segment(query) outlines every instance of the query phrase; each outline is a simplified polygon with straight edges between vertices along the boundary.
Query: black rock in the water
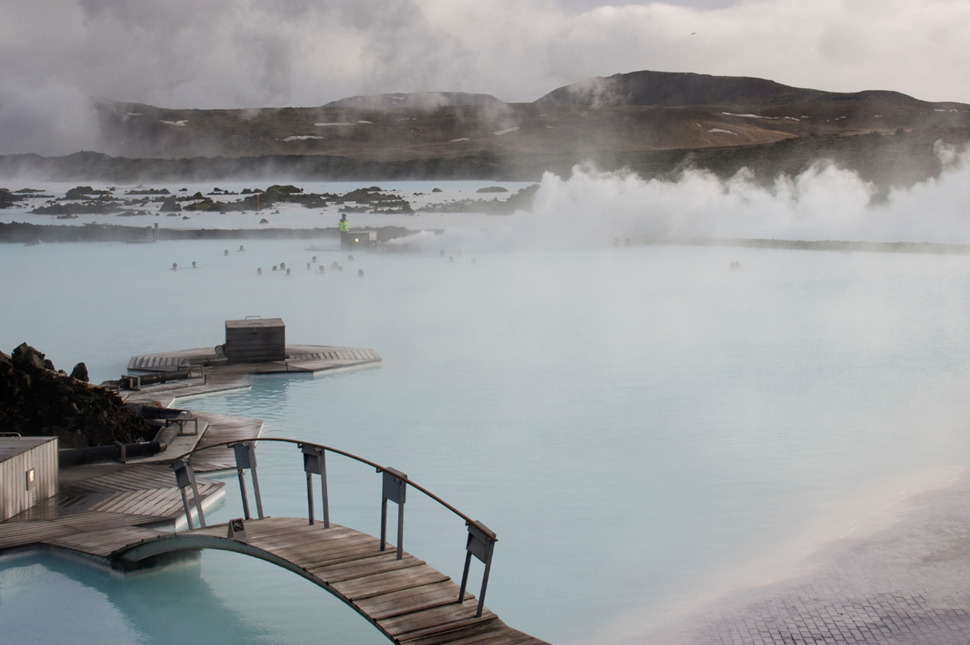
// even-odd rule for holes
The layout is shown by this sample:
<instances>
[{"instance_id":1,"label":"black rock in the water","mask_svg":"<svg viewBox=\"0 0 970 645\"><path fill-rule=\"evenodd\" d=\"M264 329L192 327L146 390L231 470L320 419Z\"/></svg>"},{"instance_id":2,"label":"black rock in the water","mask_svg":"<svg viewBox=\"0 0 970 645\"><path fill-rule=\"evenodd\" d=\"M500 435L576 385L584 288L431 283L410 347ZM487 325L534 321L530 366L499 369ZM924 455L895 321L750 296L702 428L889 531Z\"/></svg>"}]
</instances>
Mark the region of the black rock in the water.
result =
<instances>
[{"instance_id":1,"label":"black rock in the water","mask_svg":"<svg viewBox=\"0 0 970 645\"><path fill-rule=\"evenodd\" d=\"M173 195L163 200L160 207L159 212L180 212L182 209L181 205L178 203L177 198Z\"/></svg>"},{"instance_id":2,"label":"black rock in the water","mask_svg":"<svg viewBox=\"0 0 970 645\"><path fill-rule=\"evenodd\" d=\"M70 375L74 379L85 382L89 382L89 375L86 366L85 362L80 362L75 366Z\"/></svg>"},{"instance_id":3,"label":"black rock in the water","mask_svg":"<svg viewBox=\"0 0 970 645\"><path fill-rule=\"evenodd\" d=\"M0 188L0 209L19 205L22 199L21 197L10 192L10 190L4 188Z\"/></svg>"}]
</instances>

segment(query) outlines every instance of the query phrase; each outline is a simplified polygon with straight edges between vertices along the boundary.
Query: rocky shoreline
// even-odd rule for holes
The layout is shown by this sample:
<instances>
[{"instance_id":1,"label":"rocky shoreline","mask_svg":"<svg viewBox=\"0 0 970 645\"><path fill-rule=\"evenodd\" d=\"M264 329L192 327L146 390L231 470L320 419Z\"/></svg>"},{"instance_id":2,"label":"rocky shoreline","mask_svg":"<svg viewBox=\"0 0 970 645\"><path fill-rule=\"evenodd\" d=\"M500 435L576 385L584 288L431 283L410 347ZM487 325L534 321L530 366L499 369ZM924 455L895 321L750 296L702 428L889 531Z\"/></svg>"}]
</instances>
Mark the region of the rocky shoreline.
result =
<instances>
[{"instance_id":1,"label":"rocky shoreline","mask_svg":"<svg viewBox=\"0 0 970 645\"><path fill-rule=\"evenodd\" d=\"M0 223L0 243L14 243L27 244L69 242L130 242L134 243L146 241L146 227L105 224L86 224L81 226L63 225L41 225L22 222ZM242 229L182 229L158 228L158 241L204 240L218 240L339 239L339 232L336 227L306 229L276 228ZM371 229L376 231L379 242L415 234L417 232L403 227L385 226Z\"/></svg>"},{"instance_id":2,"label":"rocky shoreline","mask_svg":"<svg viewBox=\"0 0 970 645\"><path fill-rule=\"evenodd\" d=\"M872 182L883 197L891 186L907 186L939 175L942 168L937 146L942 143L962 150L970 141L970 126L936 127L894 134L818 135L788 138L772 143L718 147L631 150L593 148L547 152L508 152L484 150L460 156L395 159L364 159L323 154L306 154L169 158L125 158L94 152L80 152L61 157L44 157L34 154L0 156L0 177L12 180L91 181L131 184L146 182L256 180L286 177L293 181L361 181L442 180L539 181L546 171L567 178L575 165L589 161L602 171L631 171L644 179L675 178L689 167L707 171L725 179L747 167L755 181L770 186L778 176L797 176L819 161L828 160L859 175L864 181Z\"/></svg>"},{"instance_id":3,"label":"rocky shoreline","mask_svg":"<svg viewBox=\"0 0 970 645\"><path fill-rule=\"evenodd\" d=\"M58 436L60 448L76 448L111 445L115 442L128 444L152 439L157 431L125 404L119 396L107 389L89 384L85 363L79 363L70 374L55 369L54 364L35 348L23 343L12 351L10 356L0 352L0 427L6 432L16 432L24 436Z\"/></svg>"}]
</instances>

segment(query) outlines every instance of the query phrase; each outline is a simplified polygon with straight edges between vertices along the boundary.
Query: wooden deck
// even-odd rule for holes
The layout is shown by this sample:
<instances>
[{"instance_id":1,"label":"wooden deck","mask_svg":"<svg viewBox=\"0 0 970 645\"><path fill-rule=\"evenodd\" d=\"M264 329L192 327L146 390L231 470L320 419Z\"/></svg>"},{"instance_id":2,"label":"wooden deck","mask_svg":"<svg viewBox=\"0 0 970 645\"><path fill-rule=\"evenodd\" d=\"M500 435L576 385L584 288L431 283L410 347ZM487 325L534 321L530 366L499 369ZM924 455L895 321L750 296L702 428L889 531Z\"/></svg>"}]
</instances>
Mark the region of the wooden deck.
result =
<instances>
[{"instance_id":1,"label":"wooden deck","mask_svg":"<svg viewBox=\"0 0 970 645\"><path fill-rule=\"evenodd\" d=\"M210 413L192 412L209 427L195 448L200 449L230 441L255 438L260 436L263 426L263 420ZM227 447L223 446L206 450L198 454L193 455L190 460L195 472L203 473L235 469L235 460L233 450Z\"/></svg>"},{"instance_id":2,"label":"wooden deck","mask_svg":"<svg viewBox=\"0 0 970 645\"><path fill-rule=\"evenodd\" d=\"M63 548L91 557L105 557L118 548L134 541L168 534L183 518L183 507L172 470L163 465L98 464L62 470L60 474L60 490L58 494L0 524L0 551L16 548ZM224 483L199 479L199 490L204 507L223 495Z\"/></svg>"},{"instance_id":3,"label":"wooden deck","mask_svg":"<svg viewBox=\"0 0 970 645\"><path fill-rule=\"evenodd\" d=\"M144 386L139 391L122 391L127 401L145 404L157 402L164 407L171 407L177 399L221 393L251 388L251 375L282 374L311 374L378 366L383 361L374 349L308 345L287 345L286 350L286 360L254 363L228 363L217 355L213 348L200 348L132 357L128 365L129 372L164 372L188 368L198 369L201 374L204 367L204 376Z\"/></svg>"},{"instance_id":4,"label":"wooden deck","mask_svg":"<svg viewBox=\"0 0 970 645\"><path fill-rule=\"evenodd\" d=\"M327 530L319 523L310 526L304 518L267 518L245 521L245 542L229 538L226 524L161 536L147 536L112 553L109 557L116 565L130 566L145 558L190 549L215 549L233 551L268 561L297 573L332 593L365 617L395 643L410 645L542 645L542 641L508 626L486 607L477 618L477 599L466 592L462 602L458 603L459 585L421 560L405 552L401 560L397 560L395 547L390 545L382 553L378 538L334 524Z\"/></svg>"},{"instance_id":5,"label":"wooden deck","mask_svg":"<svg viewBox=\"0 0 970 645\"><path fill-rule=\"evenodd\" d=\"M314 372L381 362L381 358L374 349L309 345L286 345L286 360L251 363L239 363L221 364L214 348L201 348L133 357L129 360L128 371L164 372L192 366L211 365L206 368L209 374L261 374L295 372Z\"/></svg>"},{"instance_id":6,"label":"wooden deck","mask_svg":"<svg viewBox=\"0 0 970 645\"><path fill-rule=\"evenodd\" d=\"M91 556L106 556L116 549L137 540L162 535L184 523L184 513L180 493L175 484L175 477L167 463L140 463L136 461L128 464L113 463L89 465L59 470L59 493L4 522L0 522L0 551L13 548L67 548ZM206 429L197 446L213 445L236 439L259 437L263 425L262 420L205 413L194 413ZM231 449L215 448L193 456L191 462L197 473L212 472L235 468ZM223 495L224 483L200 478L198 482L204 509Z\"/></svg>"}]
</instances>

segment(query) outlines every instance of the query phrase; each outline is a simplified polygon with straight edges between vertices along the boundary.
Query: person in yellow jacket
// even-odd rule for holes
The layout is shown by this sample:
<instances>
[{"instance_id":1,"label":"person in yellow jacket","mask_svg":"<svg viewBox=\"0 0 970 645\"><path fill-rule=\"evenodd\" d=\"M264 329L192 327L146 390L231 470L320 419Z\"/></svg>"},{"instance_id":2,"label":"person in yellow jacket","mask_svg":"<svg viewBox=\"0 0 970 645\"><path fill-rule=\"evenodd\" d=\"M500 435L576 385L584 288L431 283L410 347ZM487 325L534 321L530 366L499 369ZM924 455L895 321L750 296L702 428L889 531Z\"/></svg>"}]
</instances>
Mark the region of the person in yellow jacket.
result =
<instances>
[{"instance_id":1,"label":"person in yellow jacket","mask_svg":"<svg viewBox=\"0 0 970 645\"><path fill-rule=\"evenodd\" d=\"M342 214L338 227L340 233L341 243L341 247L346 247L348 243L349 231L349 223L347 219L346 214Z\"/></svg>"}]
</instances>

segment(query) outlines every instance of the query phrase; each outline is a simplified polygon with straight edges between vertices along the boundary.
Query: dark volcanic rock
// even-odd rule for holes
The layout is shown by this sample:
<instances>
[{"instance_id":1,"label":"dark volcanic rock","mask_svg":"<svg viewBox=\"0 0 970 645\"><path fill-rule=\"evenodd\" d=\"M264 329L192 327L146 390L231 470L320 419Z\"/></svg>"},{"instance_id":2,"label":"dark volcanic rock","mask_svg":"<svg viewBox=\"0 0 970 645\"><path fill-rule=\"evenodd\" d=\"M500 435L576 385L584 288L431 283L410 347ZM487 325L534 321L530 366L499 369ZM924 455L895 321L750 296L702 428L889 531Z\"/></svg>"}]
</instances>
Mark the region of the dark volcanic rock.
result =
<instances>
[{"instance_id":1,"label":"dark volcanic rock","mask_svg":"<svg viewBox=\"0 0 970 645\"><path fill-rule=\"evenodd\" d=\"M539 185L534 184L521 189L504 201L500 201L496 198L489 200L477 199L479 200L468 199L457 201L452 201L435 204L430 204L420 209L420 212L443 213L484 213L492 215L510 215L518 210L531 211ZM476 192L497 192L491 190L481 189Z\"/></svg>"},{"instance_id":2,"label":"dark volcanic rock","mask_svg":"<svg viewBox=\"0 0 970 645\"><path fill-rule=\"evenodd\" d=\"M78 186L67 191L64 199L71 200L81 200L88 199L92 197L103 197L111 195L109 191L95 190L90 186Z\"/></svg>"},{"instance_id":3,"label":"dark volcanic rock","mask_svg":"<svg viewBox=\"0 0 970 645\"><path fill-rule=\"evenodd\" d=\"M13 365L22 370L28 371L45 369L50 370L54 369L53 364L50 360L46 359L45 355L36 350L25 343L24 343L13 350L11 357Z\"/></svg>"},{"instance_id":4,"label":"dark volcanic rock","mask_svg":"<svg viewBox=\"0 0 970 645\"><path fill-rule=\"evenodd\" d=\"M160 212L180 212L182 209L176 198L177 197L172 196L163 200L160 207Z\"/></svg>"},{"instance_id":5,"label":"dark volcanic rock","mask_svg":"<svg viewBox=\"0 0 970 645\"><path fill-rule=\"evenodd\" d=\"M149 440L154 436L155 430L128 408L115 393L56 372L52 363L44 354L24 343L15 349L9 357L0 351L0 426L6 431L19 433L25 436L58 436L60 448L84 447L94 445L109 445L116 441L127 443ZM82 363L75 367L74 373L87 372Z\"/></svg>"},{"instance_id":6,"label":"dark volcanic rock","mask_svg":"<svg viewBox=\"0 0 970 645\"><path fill-rule=\"evenodd\" d=\"M185 206L183 210L190 211L219 211L219 204L213 201L211 198L205 197L202 200Z\"/></svg>"},{"instance_id":7,"label":"dark volcanic rock","mask_svg":"<svg viewBox=\"0 0 970 645\"><path fill-rule=\"evenodd\" d=\"M12 193L7 189L0 188L0 209L14 206L20 203L22 199L21 197Z\"/></svg>"},{"instance_id":8,"label":"dark volcanic rock","mask_svg":"<svg viewBox=\"0 0 970 645\"><path fill-rule=\"evenodd\" d=\"M80 362L75 366L70 375L73 378L85 382L89 382L89 375L86 366L85 362Z\"/></svg>"}]
</instances>

